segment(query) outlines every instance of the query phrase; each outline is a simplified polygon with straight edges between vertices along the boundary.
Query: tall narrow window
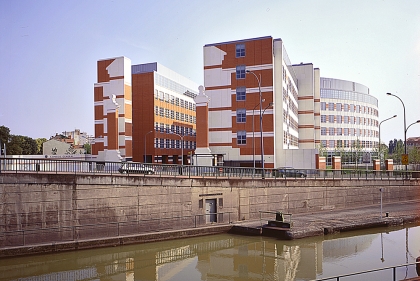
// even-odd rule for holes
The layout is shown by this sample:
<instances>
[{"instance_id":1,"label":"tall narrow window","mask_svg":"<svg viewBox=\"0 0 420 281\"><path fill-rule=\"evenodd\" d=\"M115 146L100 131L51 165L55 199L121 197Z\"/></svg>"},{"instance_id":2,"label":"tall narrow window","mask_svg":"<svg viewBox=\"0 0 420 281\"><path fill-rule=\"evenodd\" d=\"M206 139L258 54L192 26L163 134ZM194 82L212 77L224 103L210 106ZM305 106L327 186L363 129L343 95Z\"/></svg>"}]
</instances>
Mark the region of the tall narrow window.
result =
<instances>
[{"instance_id":1,"label":"tall narrow window","mask_svg":"<svg viewBox=\"0 0 420 281\"><path fill-rule=\"evenodd\" d=\"M236 67L236 79L245 79L246 72L245 71L245 65L241 65Z\"/></svg>"},{"instance_id":2,"label":"tall narrow window","mask_svg":"<svg viewBox=\"0 0 420 281\"><path fill-rule=\"evenodd\" d=\"M237 134L237 144L240 145L245 145L246 143L246 131L238 131Z\"/></svg>"},{"instance_id":3,"label":"tall narrow window","mask_svg":"<svg viewBox=\"0 0 420 281\"><path fill-rule=\"evenodd\" d=\"M246 109L237 109L236 114L236 122L239 123L246 123Z\"/></svg>"},{"instance_id":4,"label":"tall narrow window","mask_svg":"<svg viewBox=\"0 0 420 281\"><path fill-rule=\"evenodd\" d=\"M245 57L245 44L236 44L236 56L237 58L241 57Z\"/></svg>"},{"instance_id":5,"label":"tall narrow window","mask_svg":"<svg viewBox=\"0 0 420 281\"><path fill-rule=\"evenodd\" d=\"M236 90L236 100L239 101L245 101L246 99L246 88L244 87L238 87Z\"/></svg>"}]
</instances>

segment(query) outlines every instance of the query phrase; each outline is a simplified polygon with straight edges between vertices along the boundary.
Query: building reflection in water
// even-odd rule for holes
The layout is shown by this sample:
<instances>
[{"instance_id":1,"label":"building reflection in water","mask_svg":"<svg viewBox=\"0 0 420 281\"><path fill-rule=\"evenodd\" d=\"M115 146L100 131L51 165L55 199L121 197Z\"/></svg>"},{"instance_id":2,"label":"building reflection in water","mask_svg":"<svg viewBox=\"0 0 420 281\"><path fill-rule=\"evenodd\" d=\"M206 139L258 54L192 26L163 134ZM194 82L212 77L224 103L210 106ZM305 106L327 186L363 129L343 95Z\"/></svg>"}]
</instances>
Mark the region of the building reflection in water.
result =
<instances>
[{"instance_id":1,"label":"building reflection in water","mask_svg":"<svg viewBox=\"0 0 420 281\"><path fill-rule=\"evenodd\" d=\"M372 242L376 239L380 239L380 233L372 233L367 235L351 236L351 234L334 236L325 241L321 237L289 241L281 241L269 238L236 236L232 235L219 235L147 244L116 247L56 254L7 259L3 260L0 266L0 280L124 280L128 281L141 280L247 280L306 280L315 279L323 273L323 264L356 256L366 251L378 251L378 260L381 256L381 249L371 250ZM356 267L352 272L358 271Z\"/></svg>"}]
</instances>

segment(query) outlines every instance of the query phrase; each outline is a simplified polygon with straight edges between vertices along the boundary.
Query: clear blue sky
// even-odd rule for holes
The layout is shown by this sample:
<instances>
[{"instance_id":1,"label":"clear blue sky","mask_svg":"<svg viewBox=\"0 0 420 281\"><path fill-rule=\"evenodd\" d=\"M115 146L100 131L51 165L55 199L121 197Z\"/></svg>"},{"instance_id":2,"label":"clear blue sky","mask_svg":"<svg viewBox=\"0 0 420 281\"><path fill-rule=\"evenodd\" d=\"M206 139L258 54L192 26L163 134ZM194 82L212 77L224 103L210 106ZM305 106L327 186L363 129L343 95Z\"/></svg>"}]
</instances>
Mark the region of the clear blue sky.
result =
<instances>
[{"instance_id":1,"label":"clear blue sky","mask_svg":"<svg viewBox=\"0 0 420 281\"><path fill-rule=\"evenodd\" d=\"M203 45L212 43L265 36L283 39L292 63L312 63L321 70L321 76L354 81L370 87L370 93L379 99L380 121L397 113L398 117L381 124L381 140L386 143L393 138L404 139L402 104L394 97L387 96L386 92L397 94L406 104L407 125L420 119L420 2L416 0L352 0L346 1L324 0L232 1L221 0L203 1L134 1L114 0L64 1L48 0L38 1L0 0L0 124L9 127L12 134L48 138L52 135L77 128L94 135L93 106L93 86L96 81L96 60L123 55L131 59L133 64L152 62L156 61L198 83L203 84ZM420 136L420 123L409 128L408 136Z\"/></svg>"}]
</instances>

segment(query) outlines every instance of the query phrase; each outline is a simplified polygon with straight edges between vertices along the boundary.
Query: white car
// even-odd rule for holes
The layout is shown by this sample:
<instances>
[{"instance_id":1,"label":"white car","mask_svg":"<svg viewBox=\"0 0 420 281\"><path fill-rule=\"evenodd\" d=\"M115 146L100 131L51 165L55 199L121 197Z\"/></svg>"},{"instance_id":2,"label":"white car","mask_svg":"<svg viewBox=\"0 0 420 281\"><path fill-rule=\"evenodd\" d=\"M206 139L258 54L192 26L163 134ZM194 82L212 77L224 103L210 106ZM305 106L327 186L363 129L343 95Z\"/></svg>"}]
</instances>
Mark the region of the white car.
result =
<instances>
[{"instance_id":1,"label":"white car","mask_svg":"<svg viewBox=\"0 0 420 281\"><path fill-rule=\"evenodd\" d=\"M154 174L155 172L153 168L153 167L139 163L123 163L119 169L119 172L125 174L125 173L130 174L136 174L134 173L143 174Z\"/></svg>"}]
</instances>

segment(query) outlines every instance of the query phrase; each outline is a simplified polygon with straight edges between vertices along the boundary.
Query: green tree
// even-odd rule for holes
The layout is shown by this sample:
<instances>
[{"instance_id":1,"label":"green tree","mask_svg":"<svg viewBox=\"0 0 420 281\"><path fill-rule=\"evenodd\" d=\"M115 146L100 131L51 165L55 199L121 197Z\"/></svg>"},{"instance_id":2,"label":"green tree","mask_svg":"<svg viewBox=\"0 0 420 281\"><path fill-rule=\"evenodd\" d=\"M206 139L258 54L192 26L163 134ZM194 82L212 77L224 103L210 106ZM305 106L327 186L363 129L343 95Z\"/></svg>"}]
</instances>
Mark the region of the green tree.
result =
<instances>
[{"instance_id":1,"label":"green tree","mask_svg":"<svg viewBox=\"0 0 420 281\"><path fill-rule=\"evenodd\" d=\"M35 154L42 155L43 153L43 143L47 141L47 139L45 138L39 138L35 139L35 140L37 144L37 153Z\"/></svg>"},{"instance_id":2,"label":"green tree","mask_svg":"<svg viewBox=\"0 0 420 281\"><path fill-rule=\"evenodd\" d=\"M4 143L9 143L10 137L10 130L9 128L4 126L0 126L0 140L2 144L2 147Z\"/></svg>"},{"instance_id":3,"label":"green tree","mask_svg":"<svg viewBox=\"0 0 420 281\"><path fill-rule=\"evenodd\" d=\"M327 155L327 148L322 145L322 143L319 143L317 146L319 156L322 157L326 157Z\"/></svg>"},{"instance_id":4,"label":"green tree","mask_svg":"<svg viewBox=\"0 0 420 281\"><path fill-rule=\"evenodd\" d=\"M87 143L85 144L83 145L85 146L83 146L85 150L85 154L91 154L91 145Z\"/></svg>"},{"instance_id":5,"label":"green tree","mask_svg":"<svg viewBox=\"0 0 420 281\"><path fill-rule=\"evenodd\" d=\"M416 147L412 147L408 152L409 158L409 163L416 164L420 164L420 148Z\"/></svg>"},{"instance_id":6,"label":"green tree","mask_svg":"<svg viewBox=\"0 0 420 281\"><path fill-rule=\"evenodd\" d=\"M31 138L26 136L16 135L11 135L10 141L8 146L7 149L7 153L10 155L33 155L37 154L38 150L38 146L35 140Z\"/></svg>"}]
</instances>

